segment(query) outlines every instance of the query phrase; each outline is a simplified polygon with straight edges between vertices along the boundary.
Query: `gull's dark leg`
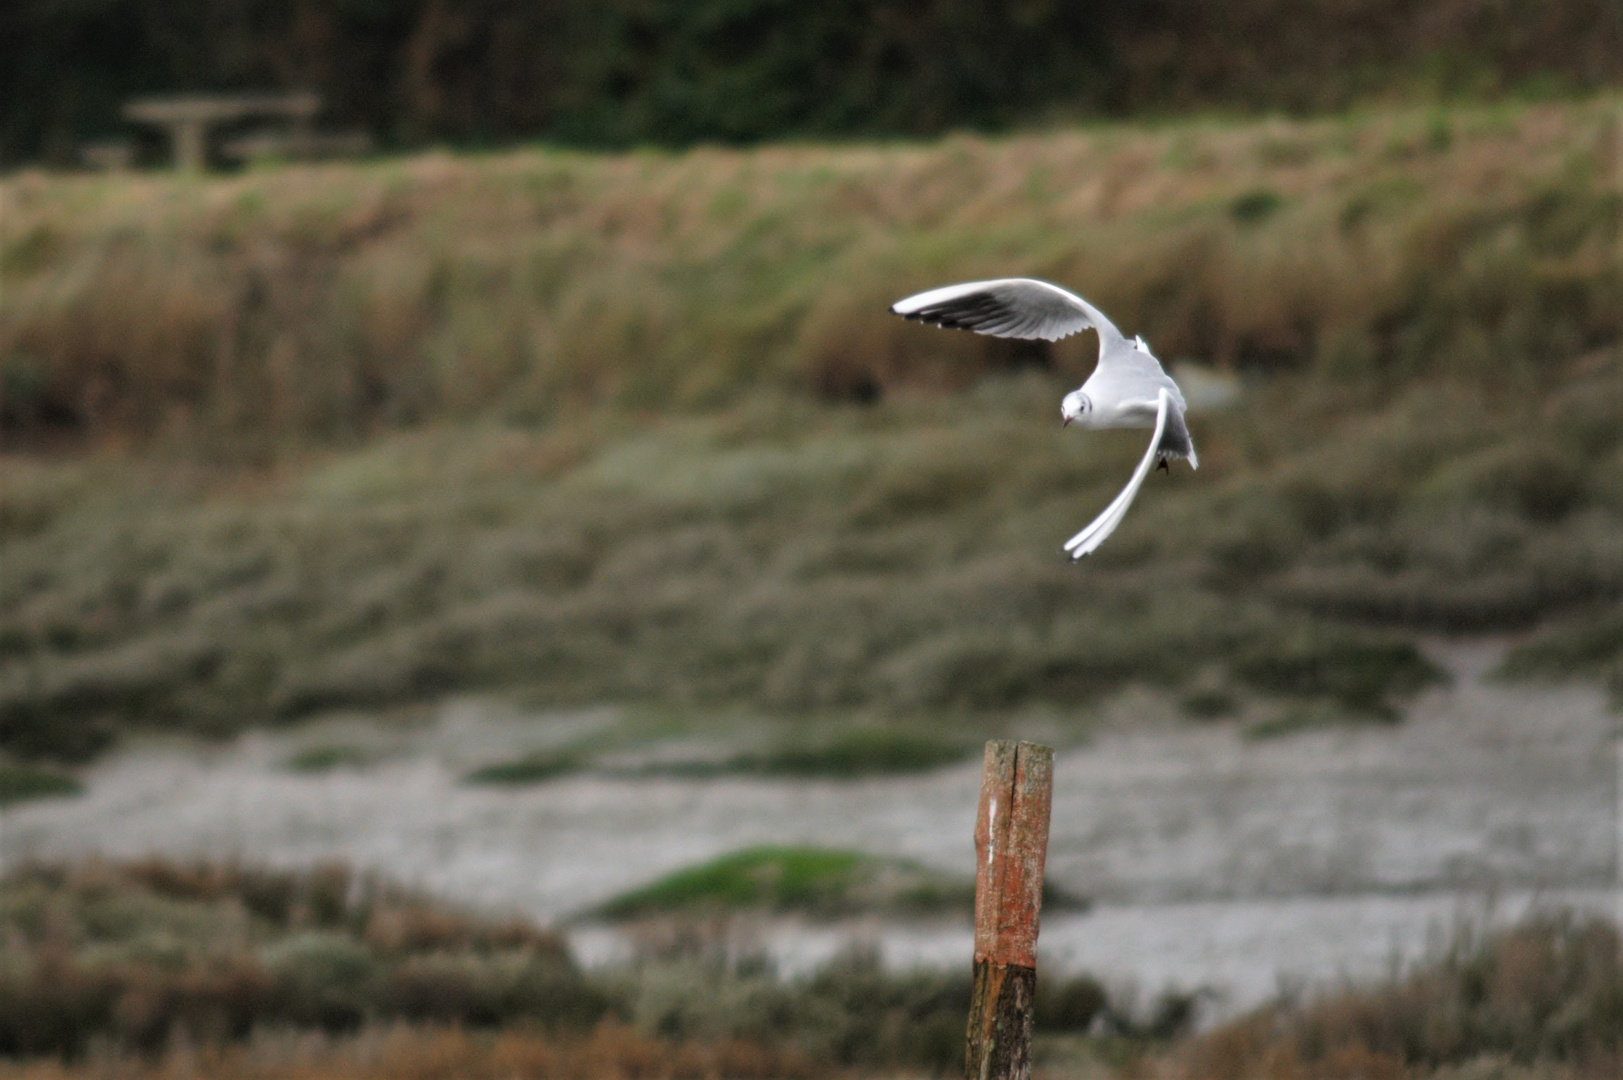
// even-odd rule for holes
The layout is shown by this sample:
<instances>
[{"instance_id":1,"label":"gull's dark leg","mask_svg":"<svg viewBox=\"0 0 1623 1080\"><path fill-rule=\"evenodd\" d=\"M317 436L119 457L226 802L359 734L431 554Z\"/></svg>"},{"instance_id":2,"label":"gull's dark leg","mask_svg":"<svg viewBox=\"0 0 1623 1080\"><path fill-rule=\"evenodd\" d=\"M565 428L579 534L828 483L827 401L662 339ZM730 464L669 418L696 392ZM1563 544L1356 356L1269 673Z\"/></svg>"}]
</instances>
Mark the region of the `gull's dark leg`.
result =
<instances>
[{"instance_id":1,"label":"gull's dark leg","mask_svg":"<svg viewBox=\"0 0 1623 1080\"><path fill-rule=\"evenodd\" d=\"M1163 456L1158 458L1157 470L1170 474L1169 459Z\"/></svg>"}]
</instances>

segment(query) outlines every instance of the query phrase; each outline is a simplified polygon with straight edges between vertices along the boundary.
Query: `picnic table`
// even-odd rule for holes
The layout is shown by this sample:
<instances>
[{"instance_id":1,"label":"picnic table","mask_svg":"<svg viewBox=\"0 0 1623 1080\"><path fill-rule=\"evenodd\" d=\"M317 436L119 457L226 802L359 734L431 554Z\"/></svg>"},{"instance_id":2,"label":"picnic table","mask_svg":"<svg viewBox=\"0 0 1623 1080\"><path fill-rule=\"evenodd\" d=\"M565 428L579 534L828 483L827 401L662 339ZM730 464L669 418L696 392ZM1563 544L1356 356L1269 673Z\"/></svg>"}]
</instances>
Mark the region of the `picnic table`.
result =
<instances>
[{"instance_id":1,"label":"picnic table","mask_svg":"<svg viewBox=\"0 0 1623 1080\"><path fill-rule=\"evenodd\" d=\"M308 136L310 123L321 107L320 97L312 93L288 93L284 94L210 95L183 95L136 99L125 104L122 111L127 120L168 129L177 167L184 172L201 172L206 168L209 130L222 124L262 118L287 120L293 125L295 141L302 134Z\"/></svg>"}]
</instances>

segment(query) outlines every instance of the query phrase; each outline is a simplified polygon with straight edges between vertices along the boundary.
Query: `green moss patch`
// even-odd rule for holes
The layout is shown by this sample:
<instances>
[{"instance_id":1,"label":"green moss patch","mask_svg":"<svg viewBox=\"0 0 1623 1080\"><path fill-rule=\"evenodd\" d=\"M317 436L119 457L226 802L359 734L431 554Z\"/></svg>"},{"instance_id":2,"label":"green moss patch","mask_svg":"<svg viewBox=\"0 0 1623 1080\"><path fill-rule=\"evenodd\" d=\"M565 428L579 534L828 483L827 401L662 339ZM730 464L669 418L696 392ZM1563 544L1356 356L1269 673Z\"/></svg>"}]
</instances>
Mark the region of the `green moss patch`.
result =
<instances>
[{"instance_id":1,"label":"green moss patch","mask_svg":"<svg viewBox=\"0 0 1623 1080\"><path fill-rule=\"evenodd\" d=\"M761 846L742 850L678 871L612 899L591 912L599 918L622 919L733 910L831 917L860 914L918 915L931 914L972 915L974 899L974 880L929 869L907 860L884 858L847 850L806 847ZM1058 889L1047 889L1044 904L1054 910L1085 908L1088 902Z\"/></svg>"},{"instance_id":2,"label":"green moss patch","mask_svg":"<svg viewBox=\"0 0 1623 1080\"><path fill-rule=\"evenodd\" d=\"M84 787L76 779L64 773L50 769L24 765L0 764L0 807L42 798L75 796L82 793Z\"/></svg>"},{"instance_id":3,"label":"green moss patch","mask_svg":"<svg viewBox=\"0 0 1623 1080\"><path fill-rule=\"evenodd\" d=\"M754 771L766 775L846 778L872 775L925 772L964 761L973 754L974 748L965 744L922 734L881 731L852 731L818 745L783 747L764 755L736 759L736 771Z\"/></svg>"},{"instance_id":4,"label":"green moss patch","mask_svg":"<svg viewBox=\"0 0 1623 1080\"><path fill-rule=\"evenodd\" d=\"M963 910L973 902L973 883L941 875L909 863L835 849L766 846L743 850L670 874L600 905L595 914L614 919L718 909L755 909L779 913L796 912L828 917L880 910Z\"/></svg>"},{"instance_id":5,"label":"green moss patch","mask_svg":"<svg viewBox=\"0 0 1623 1080\"><path fill-rule=\"evenodd\" d=\"M641 774L705 777L729 775L762 776L813 779L858 779L875 776L921 773L964 762L973 756L979 748L965 740L922 733L864 729L848 730L821 741L791 740L764 751L741 754L717 761L680 761L649 766L635 771Z\"/></svg>"},{"instance_id":6,"label":"green moss patch","mask_svg":"<svg viewBox=\"0 0 1623 1080\"><path fill-rule=\"evenodd\" d=\"M532 753L513 760L493 763L474 769L463 778L463 782L471 784L523 786L541 783L575 773L586 767L587 759L576 751L542 751Z\"/></svg>"},{"instance_id":7,"label":"green moss patch","mask_svg":"<svg viewBox=\"0 0 1623 1080\"><path fill-rule=\"evenodd\" d=\"M324 744L307 747L289 756L284 763L284 768L291 772L304 773L319 773L342 769L351 769L364 767L377 761L377 754L363 747L347 744Z\"/></svg>"}]
</instances>

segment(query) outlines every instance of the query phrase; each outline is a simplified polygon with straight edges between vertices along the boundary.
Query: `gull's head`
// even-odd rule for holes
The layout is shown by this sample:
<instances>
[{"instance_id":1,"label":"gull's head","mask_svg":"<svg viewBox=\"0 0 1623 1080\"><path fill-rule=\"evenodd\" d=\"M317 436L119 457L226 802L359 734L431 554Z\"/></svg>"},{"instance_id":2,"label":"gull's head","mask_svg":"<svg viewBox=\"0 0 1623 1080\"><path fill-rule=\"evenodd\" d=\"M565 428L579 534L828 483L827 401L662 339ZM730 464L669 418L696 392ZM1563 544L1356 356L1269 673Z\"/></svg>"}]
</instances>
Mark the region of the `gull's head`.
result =
<instances>
[{"instance_id":1,"label":"gull's head","mask_svg":"<svg viewBox=\"0 0 1623 1080\"><path fill-rule=\"evenodd\" d=\"M1062 426L1068 426L1073 423L1083 420L1091 410L1092 406L1089 398L1078 389L1067 394L1062 400L1061 410L1062 414Z\"/></svg>"}]
</instances>

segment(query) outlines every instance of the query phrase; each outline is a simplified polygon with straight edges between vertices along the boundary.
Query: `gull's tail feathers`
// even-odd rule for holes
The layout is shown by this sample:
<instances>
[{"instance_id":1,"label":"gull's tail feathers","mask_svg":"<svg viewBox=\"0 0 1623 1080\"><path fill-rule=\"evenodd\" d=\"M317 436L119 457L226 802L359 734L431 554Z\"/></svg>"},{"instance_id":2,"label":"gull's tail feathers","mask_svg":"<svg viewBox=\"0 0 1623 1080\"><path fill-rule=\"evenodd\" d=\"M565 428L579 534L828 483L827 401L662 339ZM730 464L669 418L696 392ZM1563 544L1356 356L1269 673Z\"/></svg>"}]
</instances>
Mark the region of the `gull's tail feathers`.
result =
<instances>
[{"instance_id":1,"label":"gull's tail feathers","mask_svg":"<svg viewBox=\"0 0 1623 1080\"><path fill-rule=\"evenodd\" d=\"M1165 433L1158 443L1158 454L1163 461L1174 458L1187 459L1192 469L1198 469L1198 457L1181 409L1169 406Z\"/></svg>"},{"instance_id":2,"label":"gull's tail feathers","mask_svg":"<svg viewBox=\"0 0 1623 1080\"><path fill-rule=\"evenodd\" d=\"M1144 455L1127 485L1095 520L1065 543L1064 550L1074 560L1080 560L1097 549L1117 528L1156 461L1168 424L1168 417L1172 410L1169 392L1164 388L1160 391L1155 429ZM1193 462L1193 448L1191 443L1190 456Z\"/></svg>"}]
</instances>

